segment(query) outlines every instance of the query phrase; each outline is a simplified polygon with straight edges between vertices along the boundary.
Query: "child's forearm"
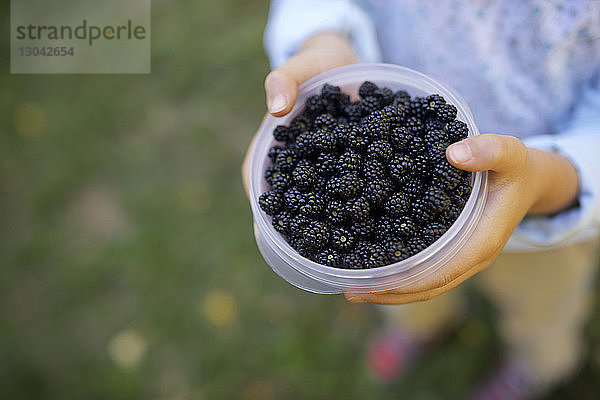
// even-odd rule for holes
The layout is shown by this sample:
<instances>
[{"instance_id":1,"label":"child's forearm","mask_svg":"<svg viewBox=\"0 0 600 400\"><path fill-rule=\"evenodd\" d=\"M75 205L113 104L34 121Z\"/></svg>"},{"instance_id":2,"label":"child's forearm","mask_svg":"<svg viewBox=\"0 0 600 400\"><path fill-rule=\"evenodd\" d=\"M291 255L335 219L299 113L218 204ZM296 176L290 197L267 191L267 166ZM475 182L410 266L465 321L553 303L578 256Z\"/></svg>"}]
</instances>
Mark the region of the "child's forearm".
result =
<instances>
[{"instance_id":1,"label":"child's forearm","mask_svg":"<svg viewBox=\"0 0 600 400\"><path fill-rule=\"evenodd\" d=\"M577 171L571 162L566 158L556 153L530 148L528 150L530 159L534 169L536 189L539 194L536 200L529 210L529 214L536 215L550 215L566 209L575 204L579 189L579 181Z\"/></svg>"}]
</instances>

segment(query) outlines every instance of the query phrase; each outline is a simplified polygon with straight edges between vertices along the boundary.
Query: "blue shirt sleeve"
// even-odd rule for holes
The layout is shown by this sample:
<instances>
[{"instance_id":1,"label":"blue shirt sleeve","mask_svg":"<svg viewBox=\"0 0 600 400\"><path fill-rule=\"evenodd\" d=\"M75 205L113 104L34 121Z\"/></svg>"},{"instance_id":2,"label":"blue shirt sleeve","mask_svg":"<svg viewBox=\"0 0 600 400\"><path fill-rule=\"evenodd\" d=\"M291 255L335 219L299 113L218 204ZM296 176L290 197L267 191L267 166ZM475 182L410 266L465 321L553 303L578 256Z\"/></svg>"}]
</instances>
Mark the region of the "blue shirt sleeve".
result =
<instances>
[{"instance_id":1,"label":"blue shirt sleeve","mask_svg":"<svg viewBox=\"0 0 600 400\"><path fill-rule=\"evenodd\" d=\"M574 111L571 118L561 127L556 135L536 136L523 140L528 146L558 153L569 159L578 171L579 185L578 206L549 217L541 216L529 216L524 219L513 234L504 251L533 251L562 246L592 238L600 233L600 90L599 79L595 79L582 93L581 101Z\"/></svg>"},{"instance_id":2,"label":"blue shirt sleeve","mask_svg":"<svg viewBox=\"0 0 600 400\"><path fill-rule=\"evenodd\" d=\"M357 5L348 0L271 0L269 18L264 35L264 44L270 60L272 68L278 67L297 52L298 48L312 35L318 32L329 31L339 32L347 35L352 42L361 62L381 62L381 52L378 44L375 26L366 12Z\"/></svg>"}]
</instances>

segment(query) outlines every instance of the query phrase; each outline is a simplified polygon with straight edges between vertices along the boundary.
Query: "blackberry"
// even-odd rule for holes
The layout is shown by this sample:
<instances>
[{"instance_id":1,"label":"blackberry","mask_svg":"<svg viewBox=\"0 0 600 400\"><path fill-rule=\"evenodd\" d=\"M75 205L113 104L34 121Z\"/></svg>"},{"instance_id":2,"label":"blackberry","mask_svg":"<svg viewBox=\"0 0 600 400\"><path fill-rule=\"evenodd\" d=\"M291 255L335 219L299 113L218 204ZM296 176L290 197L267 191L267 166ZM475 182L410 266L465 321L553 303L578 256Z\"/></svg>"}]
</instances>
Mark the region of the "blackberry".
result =
<instances>
[{"instance_id":1,"label":"blackberry","mask_svg":"<svg viewBox=\"0 0 600 400\"><path fill-rule=\"evenodd\" d=\"M460 213L468 200L468 198L458 197L453 192L450 196L452 201L452 207L448 207L458 211L457 218Z\"/></svg>"},{"instance_id":2,"label":"blackberry","mask_svg":"<svg viewBox=\"0 0 600 400\"><path fill-rule=\"evenodd\" d=\"M461 171L450 164L446 160L434 166L432 183L446 190L453 190L460 183Z\"/></svg>"},{"instance_id":3,"label":"blackberry","mask_svg":"<svg viewBox=\"0 0 600 400\"><path fill-rule=\"evenodd\" d=\"M288 172L292 170L295 166L298 160L297 153L289 149L285 149L278 154L275 161L276 165L280 168L280 170L284 172Z\"/></svg>"},{"instance_id":4,"label":"blackberry","mask_svg":"<svg viewBox=\"0 0 600 400\"><path fill-rule=\"evenodd\" d=\"M374 96L368 96L361 100L361 106L363 115L366 115L371 113L375 111L380 108L381 104L379 98Z\"/></svg>"},{"instance_id":5,"label":"blackberry","mask_svg":"<svg viewBox=\"0 0 600 400\"><path fill-rule=\"evenodd\" d=\"M411 136L419 136L423 135L424 130L424 126L420 119L418 117L412 116L407 119L405 123L405 126Z\"/></svg>"},{"instance_id":6,"label":"blackberry","mask_svg":"<svg viewBox=\"0 0 600 400\"><path fill-rule=\"evenodd\" d=\"M408 197L399 192L390 196L387 200L384 205L384 209L387 215L394 217L398 217L403 215L407 213L410 209L410 203Z\"/></svg>"},{"instance_id":7,"label":"blackberry","mask_svg":"<svg viewBox=\"0 0 600 400\"><path fill-rule=\"evenodd\" d=\"M347 212L345 206L341 201L337 200L332 200L327 204L325 213L327 222L328 222L332 225L337 226L341 226L346 221L347 217Z\"/></svg>"},{"instance_id":8,"label":"blackberry","mask_svg":"<svg viewBox=\"0 0 600 400\"><path fill-rule=\"evenodd\" d=\"M292 180L291 176L289 174L281 172L272 176L270 183L271 187L272 190L281 191L283 191L289 187Z\"/></svg>"},{"instance_id":9,"label":"blackberry","mask_svg":"<svg viewBox=\"0 0 600 400\"><path fill-rule=\"evenodd\" d=\"M408 106L410 115L414 118L418 120L422 120L427 114L426 108L428 103L426 99L421 97L414 97L410 102Z\"/></svg>"},{"instance_id":10,"label":"blackberry","mask_svg":"<svg viewBox=\"0 0 600 400\"><path fill-rule=\"evenodd\" d=\"M386 215L383 215L376 221L375 226L375 233L377 238L380 242L384 241L388 238L393 235L394 230L395 226L395 220L390 217Z\"/></svg>"},{"instance_id":11,"label":"blackberry","mask_svg":"<svg viewBox=\"0 0 600 400\"><path fill-rule=\"evenodd\" d=\"M390 141L396 151L402 152L407 149L411 139L411 135L407 128L403 126L398 126L400 127L395 127L391 129L390 134Z\"/></svg>"},{"instance_id":12,"label":"blackberry","mask_svg":"<svg viewBox=\"0 0 600 400\"><path fill-rule=\"evenodd\" d=\"M311 259L314 257L314 253L312 249L308 246L306 244L302 238L294 238L290 241L290 245L302 256L306 258Z\"/></svg>"},{"instance_id":13,"label":"blackberry","mask_svg":"<svg viewBox=\"0 0 600 400\"><path fill-rule=\"evenodd\" d=\"M316 217L322 213L325 207L325 203L322 197L316 193L312 192L307 195L304 204L300 208L300 214L309 217Z\"/></svg>"},{"instance_id":14,"label":"blackberry","mask_svg":"<svg viewBox=\"0 0 600 400\"><path fill-rule=\"evenodd\" d=\"M364 99L365 98L369 96L375 96L377 93L379 89L377 85L369 81L364 81L360 86L358 92L360 97Z\"/></svg>"},{"instance_id":15,"label":"blackberry","mask_svg":"<svg viewBox=\"0 0 600 400\"><path fill-rule=\"evenodd\" d=\"M266 182L270 184L272 182L274 177L282 173L280 166L276 164L272 164L274 165L269 165L265 170L264 177Z\"/></svg>"},{"instance_id":16,"label":"blackberry","mask_svg":"<svg viewBox=\"0 0 600 400\"><path fill-rule=\"evenodd\" d=\"M422 237L425 243L429 245L436 241L438 239L447 231L447 227L443 224L438 222L433 222L426 226L422 233Z\"/></svg>"},{"instance_id":17,"label":"blackberry","mask_svg":"<svg viewBox=\"0 0 600 400\"><path fill-rule=\"evenodd\" d=\"M446 209L442 213L438 218L442 222L449 227L456 221L462 211L464 207L464 203L458 203Z\"/></svg>"},{"instance_id":18,"label":"blackberry","mask_svg":"<svg viewBox=\"0 0 600 400\"><path fill-rule=\"evenodd\" d=\"M269 191L262 193L259 197L259 205L262 210L268 215L272 216L279 212L283 204L283 200L282 193L278 191Z\"/></svg>"},{"instance_id":19,"label":"blackberry","mask_svg":"<svg viewBox=\"0 0 600 400\"><path fill-rule=\"evenodd\" d=\"M452 121L456 118L457 114L457 109L454 105L450 104L444 104L438 108L436 112L437 118L440 122L444 123Z\"/></svg>"},{"instance_id":20,"label":"blackberry","mask_svg":"<svg viewBox=\"0 0 600 400\"><path fill-rule=\"evenodd\" d=\"M375 111L369 116L363 125L363 128L366 135L371 141L375 141L381 139L387 140L389 138L390 122L384 120L378 115L380 111Z\"/></svg>"},{"instance_id":21,"label":"blackberry","mask_svg":"<svg viewBox=\"0 0 600 400\"><path fill-rule=\"evenodd\" d=\"M413 157L413 164L415 173L419 174L423 180L428 178L430 174L429 165L429 157L425 154L418 154Z\"/></svg>"},{"instance_id":22,"label":"blackberry","mask_svg":"<svg viewBox=\"0 0 600 400\"><path fill-rule=\"evenodd\" d=\"M424 192L422 196L415 201L413 205L413 215L418 218L424 221L431 220L436 215L442 212L449 207L450 207L451 203L449 196L441 189L437 187L431 187Z\"/></svg>"},{"instance_id":23,"label":"blackberry","mask_svg":"<svg viewBox=\"0 0 600 400\"><path fill-rule=\"evenodd\" d=\"M442 163L447 163L446 152L446 146L442 143L435 143L429 147L427 154L430 165L436 165Z\"/></svg>"},{"instance_id":24,"label":"blackberry","mask_svg":"<svg viewBox=\"0 0 600 400\"><path fill-rule=\"evenodd\" d=\"M314 248L321 248L328 244L330 236L330 232L328 227L325 223L318 221L310 221L303 231L302 237L307 245Z\"/></svg>"},{"instance_id":25,"label":"blackberry","mask_svg":"<svg viewBox=\"0 0 600 400\"><path fill-rule=\"evenodd\" d=\"M307 112L313 115L318 115L323 113L325 109L324 105L320 96L318 95L312 95L307 98L305 104L305 108Z\"/></svg>"},{"instance_id":26,"label":"blackberry","mask_svg":"<svg viewBox=\"0 0 600 400\"><path fill-rule=\"evenodd\" d=\"M321 195L326 203L327 203L333 200L333 197L328 194L327 189L327 185L328 181L327 180L322 178L318 178L314 184L312 188L312 191Z\"/></svg>"},{"instance_id":27,"label":"blackberry","mask_svg":"<svg viewBox=\"0 0 600 400\"><path fill-rule=\"evenodd\" d=\"M347 229L340 228L332 230L331 240L331 244L333 248L342 253L346 253L352 249L354 245L356 240L353 234Z\"/></svg>"},{"instance_id":28,"label":"blackberry","mask_svg":"<svg viewBox=\"0 0 600 400\"><path fill-rule=\"evenodd\" d=\"M270 184L271 182L273 177L281 173L281 169L278 165L274 164L273 164L266 168L263 176L266 181Z\"/></svg>"},{"instance_id":29,"label":"blackberry","mask_svg":"<svg viewBox=\"0 0 600 400\"><path fill-rule=\"evenodd\" d=\"M322 152L333 152L336 147L336 137L332 132L320 129L315 132L313 136L313 144L316 149Z\"/></svg>"},{"instance_id":30,"label":"blackberry","mask_svg":"<svg viewBox=\"0 0 600 400\"><path fill-rule=\"evenodd\" d=\"M454 120L446 124L445 130L453 142L462 140L468 136L468 128L467 124L463 122L458 120Z\"/></svg>"},{"instance_id":31,"label":"blackberry","mask_svg":"<svg viewBox=\"0 0 600 400\"><path fill-rule=\"evenodd\" d=\"M388 165L388 170L391 177L395 182L400 183L404 182L411 176L414 171L414 164L413 160L409 157L405 155L396 155L391 160Z\"/></svg>"},{"instance_id":32,"label":"blackberry","mask_svg":"<svg viewBox=\"0 0 600 400\"><path fill-rule=\"evenodd\" d=\"M315 256L314 261L322 265L333 267L338 267L342 260L340 256L335 250L331 249L326 249Z\"/></svg>"},{"instance_id":33,"label":"blackberry","mask_svg":"<svg viewBox=\"0 0 600 400\"><path fill-rule=\"evenodd\" d=\"M290 218L288 222L288 231L290 235L294 238L302 238L304 230L307 228L311 220L301 215L297 215L297 216Z\"/></svg>"},{"instance_id":34,"label":"blackberry","mask_svg":"<svg viewBox=\"0 0 600 400\"><path fill-rule=\"evenodd\" d=\"M381 98L381 101L380 99L382 105L385 106L392 104L392 103L394 99L394 92L390 89L386 87L380 89L379 93Z\"/></svg>"},{"instance_id":35,"label":"blackberry","mask_svg":"<svg viewBox=\"0 0 600 400\"><path fill-rule=\"evenodd\" d=\"M454 193L458 196L462 198L466 199L470 196L472 189L470 182L470 177L471 173L468 173L463 176L461 180L457 186L454 190ZM469 180L464 180L465 176L468 176Z\"/></svg>"},{"instance_id":36,"label":"blackberry","mask_svg":"<svg viewBox=\"0 0 600 400\"><path fill-rule=\"evenodd\" d=\"M297 214L300 210L301 206L305 205L306 199L306 195L297 188L293 187L286 191L283 195L283 199L285 208L290 212Z\"/></svg>"},{"instance_id":37,"label":"blackberry","mask_svg":"<svg viewBox=\"0 0 600 400\"><path fill-rule=\"evenodd\" d=\"M470 186L471 185L472 177L472 172L468 171L462 171L461 179L461 183L464 183Z\"/></svg>"},{"instance_id":38,"label":"blackberry","mask_svg":"<svg viewBox=\"0 0 600 400\"><path fill-rule=\"evenodd\" d=\"M373 142L368 146L367 151L367 156L372 159L377 159L381 160L385 162L389 160L392 156L393 152L392 148L388 142L384 140L378 140Z\"/></svg>"},{"instance_id":39,"label":"blackberry","mask_svg":"<svg viewBox=\"0 0 600 400\"><path fill-rule=\"evenodd\" d=\"M369 218L371 209L369 201L364 197L359 197L349 201L346 205L346 212L348 217L354 221L363 221Z\"/></svg>"},{"instance_id":40,"label":"blackberry","mask_svg":"<svg viewBox=\"0 0 600 400\"><path fill-rule=\"evenodd\" d=\"M272 224L275 230L282 234L287 235L289 234L289 224L292 218L290 214L286 211L282 211L272 217Z\"/></svg>"},{"instance_id":41,"label":"blackberry","mask_svg":"<svg viewBox=\"0 0 600 400\"><path fill-rule=\"evenodd\" d=\"M348 124L339 124L334 128L333 133L339 146L344 147L348 146L349 139L350 133L352 129L350 125Z\"/></svg>"},{"instance_id":42,"label":"blackberry","mask_svg":"<svg viewBox=\"0 0 600 400\"><path fill-rule=\"evenodd\" d=\"M390 237L382 244L387 254L388 259L390 263L395 263L403 260L409 257L410 255L408 250L401 239L394 237Z\"/></svg>"},{"instance_id":43,"label":"blackberry","mask_svg":"<svg viewBox=\"0 0 600 400\"><path fill-rule=\"evenodd\" d=\"M394 223L393 231L392 232L396 235L402 238L408 238L414 236L416 232L416 226L414 222L409 216L403 216L396 219Z\"/></svg>"},{"instance_id":44,"label":"blackberry","mask_svg":"<svg viewBox=\"0 0 600 400\"><path fill-rule=\"evenodd\" d=\"M272 161L274 162L277 156L283 149L283 147L279 146L274 146L269 149L268 156L271 160Z\"/></svg>"},{"instance_id":45,"label":"blackberry","mask_svg":"<svg viewBox=\"0 0 600 400\"><path fill-rule=\"evenodd\" d=\"M415 237L409 238L406 242L406 247L410 256L412 256L420 252L429 246L424 242L422 238L417 236L413 236Z\"/></svg>"},{"instance_id":46,"label":"blackberry","mask_svg":"<svg viewBox=\"0 0 600 400\"><path fill-rule=\"evenodd\" d=\"M338 102L341 110L344 106L350 103L350 97L348 94L342 93L341 93L338 99Z\"/></svg>"},{"instance_id":47,"label":"blackberry","mask_svg":"<svg viewBox=\"0 0 600 400\"><path fill-rule=\"evenodd\" d=\"M409 144L408 151L411 155L415 156L419 154L423 154L426 150L427 147L424 140L420 137L416 136L413 136L410 141Z\"/></svg>"},{"instance_id":48,"label":"blackberry","mask_svg":"<svg viewBox=\"0 0 600 400\"><path fill-rule=\"evenodd\" d=\"M349 103L349 97L347 94L341 93L340 88L336 86L325 84L322 90L321 96L324 101L325 107L325 112L332 114L337 114L345 105Z\"/></svg>"},{"instance_id":49,"label":"blackberry","mask_svg":"<svg viewBox=\"0 0 600 400\"><path fill-rule=\"evenodd\" d=\"M377 243L362 242L358 244L357 250L363 262L365 267L372 268L387 265L389 262L387 255L387 253L383 247L383 246Z\"/></svg>"},{"instance_id":50,"label":"blackberry","mask_svg":"<svg viewBox=\"0 0 600 400\"><path fill-rule=\"evenodd\" d=\"M424 123L424 127L425 131L438 130L443 130L444 126L441 122L436 119L427 119Z\"/></svg>"},{"instance_id":51,"label":"blackberry","mask_svg":"<svg viewBox=\"0 0 600 400\"><path fill-rule=\"evenodd\" d=\"M373 233L374 227L374 223L372 217L364 220L360 221L353 222L350 226L350 230L352 231L355 236L361 239L366 239L370 237Z\"/></svg>"},{"instance_id":52,"label":"blackberry","mask_svg":"<svg viewBox=\"0 0 600 400\"><path fill-rule=\"evenodd\" d=\"M369 159L364 162L362 168L362 175L365 179L370 180L380 179L385 178L385 170L384 166L380 161L373 159Z\"/></svg>"},{"instance_id":53,"label":"blackberry","mask_svg":"<svg viewBox=\"0 0 600 400\"><path fill-rule=\"evenodd\" d=\"M295 138L302 133L308 131L312 128L311 119L307 116L303 114L300 114L293 119L290 124L289 131L291 138Z\"/></svg>"},{"instance_id":54,"label":"blackberry","mask_svg":"<svg viewBox=\"0 0 600 400\"><path fill-rule=\"evenodd\" d=\"M356 172L349 172L339 177L335 177L330 180L327 185L327 191L336 196L340 197L344 199L349 199L356 196L361 191L363 186L363 182L361 178L359 178Z\"/></svg>"},{"instance_id":55,"label":"blackberry","mask_svg":"<svg viewBox=\"0 0 600 400\"><path fill-rule=\"evenodd\" d=\"M312 163L306 160L302 160L298 162L298 163L294 170L293 169L292 175L294 182L297 187L302 190L307 190L311 188L315 182L317 178L317 173L316 169Z\"/></svg>"},{"instance_id":56,"label":"blackberry","mask_svg":"<svg viewBox=\"0 0 600 400\"><path fill-rule=\"evenodd\" d=\"M354 126L351 130L348 137L348 147L353 150L359 153L364 152L369 144L369 142L363 128L360 126Z\"/></svg>"},{"instance_id":57,"label":"blackberry","mask_svg":"<svg viewBox=\"0 0 600 400\"><path fill-rule=\"evenodd\" d=\"M295 144L295 149L296 153L303 157L311 157L316 150L313 144L314 136L313 132L303 132L296 137Z\"/></svg>"},{"instance_id":58,"label":"blackberry","mask_svg":"<svg viewBox=\"0 0 600 400\"><path fill-rule=\"evenodd\" d=\"M360 169L362 160L360 154L359 154L352 150L348 150L340 156L337 162L337 169L342 173L352 171L357 171Z\"/></svg>"},{"instance_id":59,"label":"blackberry","mask_svg":"<svg viewBox=\"0 0 600 400\"><path fill-rule=\"evenodd\" d=\"M322 98L327 100L328 101L338 101L340 100L341 92L340 87L325 83L321 90L321 96Z\"/></svg>"},{"instance_id":60,"label":"blackberry","mask_svg":"<svg viewBox=\"0 0 600 400\"><path fill-rule=\"evenodd\" d=\"M420 196L424 189L425 184L419 178L410 180L403 184L402 191L410 200L414 200Z\"/></svg>"},{"instance_id":61,"label":"blackberry","mask_svg":"<svg viewBox=\"0 0 600 400\"><path fill-rule=\"evenodd\" d=\"M384 203L385 201L390 195L393 189L392 183L385 179L376 179L367 182L365 186L364 194L372 204L378 206Z\"/></svg>"},{"instance_id":62,"label":"blackberry","mask_svg":"<svg viewBox=\"0 0 600 400\"><path fill-rule=\"evenodd\" d=\"M394 98L393 104L407 104L411 101L411 97L407 92L403 90L400 90L395 92L393 96Z\"/></svg>"},{"instance_id":63,"label":"blackberry","mask_svg":"<svg viewBox=\"0 0 600 400\"><path fill-rule=\"evenodd\" d=\"M383 108L381 111L383 117L389 120L392 125L396 125L403 124L406 118L406 114L403 109L403 108L393 104L392 104Z\"/></svg>"},{"instance_id":64,"label":"blackberry","mask_svg":"<svg viewBox=\"0 0 600 400\"><path fill-rule=\"evenodd\" d=\"M343 255L342 263L343 267L347 269L361 269L363 268L362 261L360 254L356 251L351 251Z\"/></svg>"},{"instance_id":65,"label":"blackberry","mask_svg":"<svg viewBox=\"0 0 600 400\"><path fill-rule=\"evenodd\" d=\"M363 114L363 109L360 101L356 101L358 102L353 102L344 106L343 112L347 117L349 121L356 122L360 121L361 118Z\"/></svg>"},{"instance_id":66,"label":"blackberry","mask_svg":"<svg viewBox=\"0 0 600 400\"><path fill-rule=\"evenodd\" d=\"M281 125L278 125L273 131L273 135L275 139L276 140L280 142L286 142L290 140L290 135L289 128L285 126Z\"/></svg>"},{"instance_id":67,"label":"blackberry","mask_svg":"<svg viewBox=\"0 0 600 400\"><path fill-rule=\"evenodd\" d=\"M436 113L440 107L446 104L446 102L444 98L438 94L433 94L426 97L426 104L425 108L427 112L431 115Z\"/></svg>"},{"instance_id":68,"label":"blackberry","mask_svg":"<svg viewBox=\"0 0 600 400\"><path fill-rule=\"evenodd\" d=\"M335 154L331 153L320 153L317 158L315 166L318 174L324 177L327 177L333 175L337 172L337 164L338 160Z\"/></svg>"},{"instance_id":69,"label":"blackberry","mask_svg":"<svg viewBox=\"0 0 600 400\"><path fill-rule=\"evenodd\" d=\"M328 113L324 113L326 114L322 114L315 119L313 124L313 128L316 129L323 130L332 131L337 123L336 119L330 114Z\"/></svg>"},{"instance_id":70,"label":"blackberry","mask_svg":"<svg viewBox=\"0 0 600 400\"><path fill-rule=\"evenodd\" d=\"M390 125L394 120L396 112L392 110L396 107L391 106L387 106L373 112L367 117L366 122L370 123L379 124L383 124L384 128L388 129Z\"/></svg>"},{"instance_id":71,"label":"blackberry","mask_svg":"<svg viewBox=\"0 0 600 400\"><path fill-rule=\"evenodd\" d=\"M425 135L424 138L425 143L430 147L431 147L437 144L441 144L446 146L450 144L450 141L447 133L440 129L435 129L431 130L428 130Z\"/></svg>"}]
</instances>

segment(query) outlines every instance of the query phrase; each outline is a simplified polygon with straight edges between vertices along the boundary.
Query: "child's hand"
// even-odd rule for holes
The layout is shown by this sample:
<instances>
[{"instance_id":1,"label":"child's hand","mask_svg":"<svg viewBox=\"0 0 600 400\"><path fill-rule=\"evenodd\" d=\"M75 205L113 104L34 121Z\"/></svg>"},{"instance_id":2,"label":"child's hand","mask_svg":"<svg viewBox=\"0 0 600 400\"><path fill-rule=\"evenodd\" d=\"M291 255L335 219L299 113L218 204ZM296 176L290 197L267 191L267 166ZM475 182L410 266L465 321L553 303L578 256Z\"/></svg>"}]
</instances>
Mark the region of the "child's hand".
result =
<instances>
[{"instance_id":1,"label":"child's hand","mask_svg":"<svg viewBox=\"0 0 600 400\"><path fill-rule=\"evenodd\" d=\"M322 32L314 35L306 41L296 55L291 58L284 64L269 73L265 80L266 99L269 112L274 116L278 117L286 115L293 107L296 99L298 86L315 75L333 68L358 62L358 58L349 40L342 34ZM242 176L245 190L248 197L249 162L250 154L254 144L254 137L251 142L242 165Z\"/></svg>"},{"instance_id":2,"label":"child's hand","mask_svg":"<svg viewBox=\"0 0 600 400\"><path fill-rule=\"evenodd\" d=\"M319 33L309 38L295 55L282 65L269 73L265 80L266 99L269 112L276 117L286 115L292 108L296 99L297 89L300 84L318 74L333 68L349 64L356 63L358 59L349 41L345 36L335 33Z\"/></svg>"},{"instance_id":3,"label":"child's hand","mask_svg":"<svg viewBox=\"0 0 600 400\"><path fill-rule=\"evenodd\" d=\"M487 134L466 139L449 147L447 153L449 161L458 168L470 171L479 171L490 170L489 181L489 196L482 216L470 239L454 258L434 274L404 288L377 293L367 294L345 293L346 298L352 302L368 302L382 304L402 304L428 300L455 287L473 275L489 266L500 252L519 223L526 214L550 214L566 208L574 202L578 191L578 179L576 170L566 158L556 154L528 148L517 138L509 136Z\"/></svg>"}]
</instances>

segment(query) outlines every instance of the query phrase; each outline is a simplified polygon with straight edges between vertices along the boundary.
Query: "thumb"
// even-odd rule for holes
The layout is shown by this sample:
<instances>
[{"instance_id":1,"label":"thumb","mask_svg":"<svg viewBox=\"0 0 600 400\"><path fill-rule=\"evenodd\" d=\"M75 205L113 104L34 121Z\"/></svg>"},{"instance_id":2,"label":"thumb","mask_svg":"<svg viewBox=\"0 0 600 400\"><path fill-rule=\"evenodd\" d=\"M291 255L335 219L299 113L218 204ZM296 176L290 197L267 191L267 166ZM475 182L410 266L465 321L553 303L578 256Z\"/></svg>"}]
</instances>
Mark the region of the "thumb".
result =
<instances>
[{"instance_id":1,"label":"thumb","mask_svg":"<svg viewBox=\"0 0 600 400\"><path fill-rule=\"evenodd\" d=\"M299 53L291 58L284 64L269 73L265 80L265 87L268 109L271 114L278 117L285 115L290 111L295 103L297 94L297 89L300 84L323 71L322 66L314 60L314 53L309 51Z\"/></svg>"},{"instance_id":2,"label":"thumb","mask_svg":"<svg viewBox=\"0 0 600 400\"><path fill-rule=\"evenodd\" d=\"M471 137L451 145L447 148L446 153L449 162L457 168L469 171L481 171L490 170L506 175L519 174L527 167L528 161L528 154L527 149L523 142L517 138L512 136L492 134L485 134L477 136Z\"/></svg>"}]
</instances>

